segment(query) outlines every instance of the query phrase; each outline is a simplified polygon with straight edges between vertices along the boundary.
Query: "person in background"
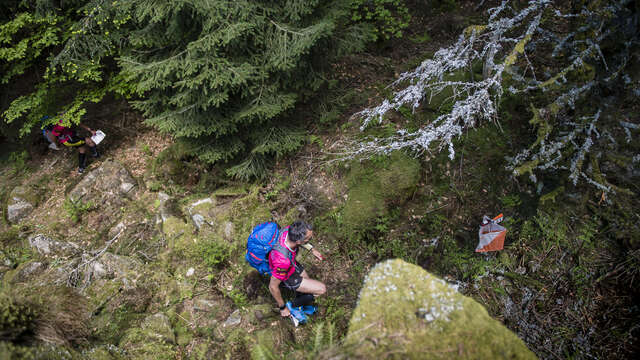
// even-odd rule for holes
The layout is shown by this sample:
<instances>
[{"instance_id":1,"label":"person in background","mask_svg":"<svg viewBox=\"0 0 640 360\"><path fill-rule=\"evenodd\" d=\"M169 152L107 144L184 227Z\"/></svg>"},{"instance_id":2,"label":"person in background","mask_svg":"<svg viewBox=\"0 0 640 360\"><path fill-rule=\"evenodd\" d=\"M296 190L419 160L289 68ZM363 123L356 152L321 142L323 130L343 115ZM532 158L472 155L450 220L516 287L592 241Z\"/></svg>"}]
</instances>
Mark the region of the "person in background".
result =
<instances>
[{"instance_id":1,"label":"person in background","mask_svg":"<svg viewBox=\"0 0 640 360\"><path fill-rule=\"evenodd\" d=\"M323 260L323 256L308 243L313 235L312 226L303 221L298 220L282 232L277 243L269 254L268 259L271 274L269 289L280 310L281 316L285 317L292 315L295 323L305 323L307 319L305 314L309 315L315 313L317 309L312 304L317 296L323 295L326 291L325 283L310 278L301 263L296 261L296 255L299 247L301 246L311 250L313 255L320 260ZM296 292L295 300L285 303L281 294L280 285Z\"/></svg>"},{"instance_id":2,"label":"person in background","mask_svg":"<svg viewBox=\"0 0 640 360\"><path fill-rule=\"evenodd\" d=\"M67 147L74 147L78 149L78 173L82 174L86 167L86 152L88 146L94 158L98 158L99 156L96 145L91 139L90 137L86 137L82 138L78 136L75 130L62 125L62 119L56 124L55 124L51 130L51 135L55 136L55 137L59 143ZM80 123L79 126L85 129L93 135L95 135L95 131L88 127Z\"/></svg>"},{"instance_id":3,"label":"person in background","mask_svg":"<svg viewBox=\"0 0 640 360\"><path fill-rule=\"evenodd\" d=\"M50 117L45 115L41 118L41 122L43 123L42 129L42 133L45 138L49 143L49 148L55 150L60 150L60 149L57 145L55 136L51 133L52 130L54 125L52 124L46 124L46 119L47 121Z\"/></svg>"}]
</instances>

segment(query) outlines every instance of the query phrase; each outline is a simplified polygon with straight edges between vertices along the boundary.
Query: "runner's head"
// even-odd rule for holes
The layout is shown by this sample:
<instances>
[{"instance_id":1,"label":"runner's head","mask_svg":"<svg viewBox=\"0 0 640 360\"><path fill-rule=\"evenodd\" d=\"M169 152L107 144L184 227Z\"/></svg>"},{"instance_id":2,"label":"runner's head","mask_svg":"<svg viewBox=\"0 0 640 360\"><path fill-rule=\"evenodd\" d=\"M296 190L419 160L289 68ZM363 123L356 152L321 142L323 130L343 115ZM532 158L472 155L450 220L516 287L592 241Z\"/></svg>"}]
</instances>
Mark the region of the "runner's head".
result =
<instances>
[{"instance_id":1,"label":"runner's head","mask_svg":"<svg viewBox=\"0 0 640 360\"><path fill-rule=\"evenodd\" d=\"M311 225L301 220L297 220L290 226L288 235L290 240L294 242L302 244L308 241L311 237L313 233Z\"/></svg>"}]
</instances>

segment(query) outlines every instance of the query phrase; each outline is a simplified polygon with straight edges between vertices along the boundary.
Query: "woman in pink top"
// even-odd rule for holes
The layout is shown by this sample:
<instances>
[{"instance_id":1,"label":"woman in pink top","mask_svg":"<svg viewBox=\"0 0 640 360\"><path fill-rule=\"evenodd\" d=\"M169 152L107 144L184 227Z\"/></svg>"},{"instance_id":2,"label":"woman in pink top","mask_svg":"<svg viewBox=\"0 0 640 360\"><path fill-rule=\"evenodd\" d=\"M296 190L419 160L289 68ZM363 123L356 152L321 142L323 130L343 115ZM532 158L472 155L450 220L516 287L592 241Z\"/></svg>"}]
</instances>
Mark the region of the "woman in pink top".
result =
<instances>
[{"instance_id":1,"label":"woman in pink top","mask_svg":"<svg viewBox=\"0 0 640 360\"><path fill-rule=\"evenodd\" d=\"M326 287L324 283L310 278L302 265L296 261L296 256L299 246L303 246L310 240L313 235L312 227L304 221L299 220L295 222L289 227L283 230L278 240L278 244L274 246L268 257L271 274L269 288L272 295L280 308L281 316L285 317L290 315L292 310L297 311L303 307L311 304L317 296L323 295L326 291ZM296 292L298 296L291 302L284 303L279 286L282 284L285 287ZM321 254L316 250L311 247L312 254L321 261L323 259Z\"/></svg>"},{"instance_id":2,"label":"woman in pink top","mask_svg":"<svg viewBox=\"0 0 640 360\"><path fill-rule=\"evenodd\" d=\"M67 147L76 147L78 150L78 173L83 173L86 167L86 144L91 149L93 158L98 158L99 154L97 150L96 145L89 137L82 138L77 135L76 131L62 125L62 119L60 119L58 123L52 127L51 133L57 140L61 144ZM95 135L95 131L88 127L82 124L78 124L93 135Z\"/></svg>"}]
</instances>

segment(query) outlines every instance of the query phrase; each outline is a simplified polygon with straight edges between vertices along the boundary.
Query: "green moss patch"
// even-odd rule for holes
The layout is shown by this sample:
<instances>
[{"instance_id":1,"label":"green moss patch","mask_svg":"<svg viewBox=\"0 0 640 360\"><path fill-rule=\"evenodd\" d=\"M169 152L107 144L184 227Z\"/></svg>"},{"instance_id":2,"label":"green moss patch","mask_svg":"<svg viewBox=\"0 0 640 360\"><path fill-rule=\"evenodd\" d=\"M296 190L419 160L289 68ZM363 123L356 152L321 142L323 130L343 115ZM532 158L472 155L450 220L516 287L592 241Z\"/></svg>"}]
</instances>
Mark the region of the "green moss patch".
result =
<instances>
[{"instance_id":1,"label":"green moss patch","mask_svg":"<svg viewBox=\"0 0 640 360\"><path fill-rule=\"evenodd\" d=\"M348 199L344 207L343 217L347 230L356 231L364 230L373 225L378 218L386 214L390 205L395 204L400 204L410 196L419 181L421 167L419 161L401 152L394 152L387 158L355 164L348 177L349 187Z\"/></svg>"},{"instance_id":2,"label":"green moss patch","mask_svg":"<svg viewBox=\"0 0 640 360\"><path fill-rule=\"evenodd\" d=\"M254 187L250 190L249 194L239 199L233 201L229 213L223 217L224 219L233 222L236 234L242 234L242 236L238 236L238 241L244 242L250 233L252 228L258 224L272 219L270 204L260 199L259 194L259 187ZM225 217L229 215L229 219Z\"/></svg>"}]
</instances>

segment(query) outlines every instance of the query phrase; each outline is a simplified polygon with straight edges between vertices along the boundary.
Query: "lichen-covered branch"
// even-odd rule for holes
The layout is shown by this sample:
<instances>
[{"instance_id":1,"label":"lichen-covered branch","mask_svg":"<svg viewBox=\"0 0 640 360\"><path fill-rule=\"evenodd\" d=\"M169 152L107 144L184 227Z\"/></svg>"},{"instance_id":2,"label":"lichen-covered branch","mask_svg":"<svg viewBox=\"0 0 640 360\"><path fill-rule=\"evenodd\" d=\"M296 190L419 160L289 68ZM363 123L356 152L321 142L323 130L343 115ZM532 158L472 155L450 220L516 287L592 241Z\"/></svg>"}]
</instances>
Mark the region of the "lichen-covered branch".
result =
<instances>
[{"instance_id":1,"label":"lichen-covered branch","mask_svg":"<svg viewBox=\"0 0 640 360\"><path fill-rule=\"evenodd\" d=\"M611 0L600 6L585 5L578 12L566 13L563 1L535 0L520 9L507 1L488 11L489 17L486 25L469 26L459 37L457 42L438 51L414 70L402 74L389 86L396 90L391 97L354 115L362 120L361 131L383 122L387 113L409 107L415 113L424 103L451 106L451 111L441 114L415 131L401 130L388 138L373 138L343 143L336 155L341 159L364 158L401 149L409 149L419 154L447 149L452 160L455 155L455 140L466 130L491 122L499 122L498 106L505 90L512 96L520 96L531 105L533 117L530 124L537 129L538 137L530 147L517 151L508 160L508 168L516 175L528 174L533 181L537 180L536 173L548 171L562 171L575 186L582 180L608 193L614 188L601 181L595 180L586 157L598 155L607 144L616 143L614 134L622 129L628 142L640 126L633 121L614 119L618 106L614 100L602 97L602 88L612 89L622 79L628 94L640 93L640 83L627 73L634 49L638 44L638 15L628 7L629 0ZM478 63L483 63L482 81L459 80L455 77Z\"/></svg>"}]
</instances>

